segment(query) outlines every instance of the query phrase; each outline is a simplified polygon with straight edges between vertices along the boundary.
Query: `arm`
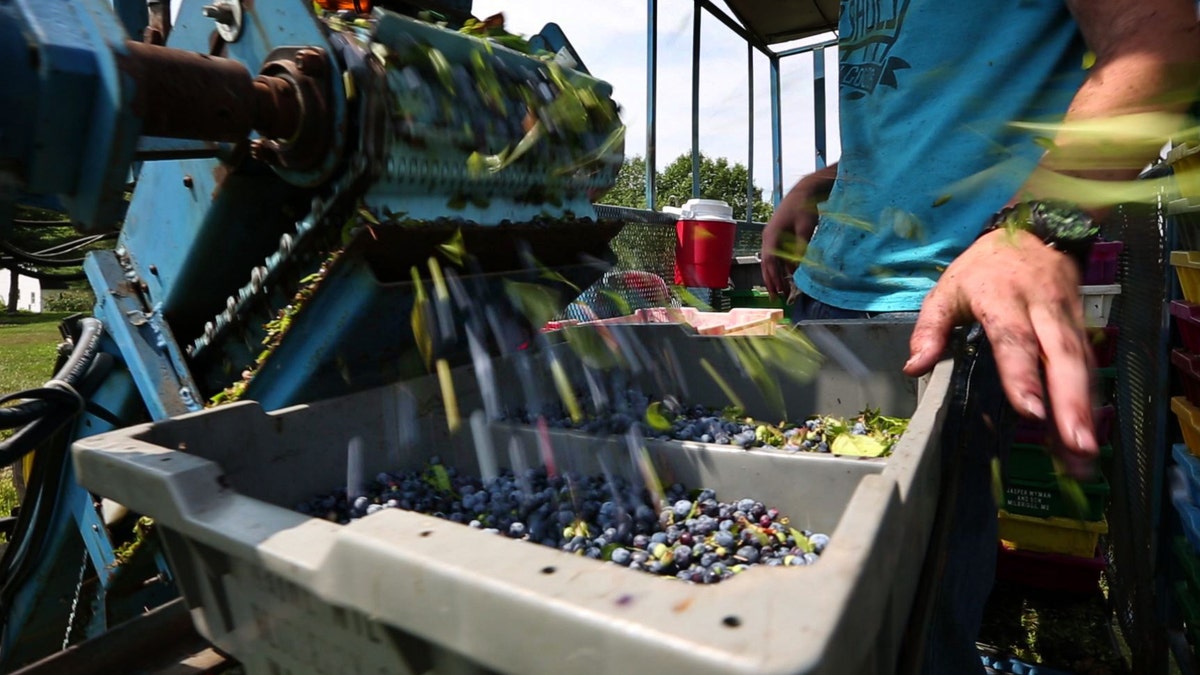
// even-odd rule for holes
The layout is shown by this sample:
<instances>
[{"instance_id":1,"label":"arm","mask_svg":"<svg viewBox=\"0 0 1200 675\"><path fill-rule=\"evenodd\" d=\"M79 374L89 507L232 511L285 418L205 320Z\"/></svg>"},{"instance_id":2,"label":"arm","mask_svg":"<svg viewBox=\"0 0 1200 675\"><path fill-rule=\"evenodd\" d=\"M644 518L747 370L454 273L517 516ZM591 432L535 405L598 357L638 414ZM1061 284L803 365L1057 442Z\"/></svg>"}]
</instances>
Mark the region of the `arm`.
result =
<instances>
[{"instance_id":1,"label":"arm","mask_svg":"<svg viewBox=\"0 0 1200 675\"><path fill-rule=\"evenodd\" d=\"M910 346L912 355L904 370L911 375L927 372L942 355L951 326L977 319L989 335L1007 396L1020 414L1045 419L1047 412L1038 365L1045 363L1046 384L1068 469L1078 472L1096 455L1089 396L1090 356L1078 287L1080 277L1071 260L1028 233L996 231L979 239L950 265L924 303ZM1187 0L1142 0L1134 4L1117 0L1067 0L1097 61L1071 103L1053 150L1047 154L1013 201L1047 197L1070 198L1099 216L1113 203L1145 164L1152 160L1165 140L1163 133L1145 133L1147 124L1183 111L1194 98L1200 42L1194 5ZM1114 130L1135 132L1142 137L1115 143Z\"/></svg>"},{"instance_id":2,"label":"arm","mask_svg":"<svg viewBox=\"0 0 1200 675\"><path fill-rule=\"evenodd\" d=\"M765 286L772 298L789 294L788 278L794 269L815 229L817 221L817 204L828 197L837 174L837 162L804 177L785 195L762 232L761 268Z\"/></svg>"}]
</instances>

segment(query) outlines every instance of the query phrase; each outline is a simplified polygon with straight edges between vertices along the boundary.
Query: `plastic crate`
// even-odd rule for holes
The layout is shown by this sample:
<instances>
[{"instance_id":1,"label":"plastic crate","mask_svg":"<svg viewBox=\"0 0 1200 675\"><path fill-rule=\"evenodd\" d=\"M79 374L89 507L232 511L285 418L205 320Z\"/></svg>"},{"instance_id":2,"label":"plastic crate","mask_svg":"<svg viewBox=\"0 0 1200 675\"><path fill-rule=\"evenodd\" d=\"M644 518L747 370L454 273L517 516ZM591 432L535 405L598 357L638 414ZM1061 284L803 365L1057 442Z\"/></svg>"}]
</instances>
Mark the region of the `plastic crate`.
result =
<instances>
[{"instance_id":1,"label":"plastic crate","mask_svg":"<svg viewBox=\"0 0 1200 675\"><path fill-rule=\"evenodd\" d=\"M1187 198L1200 197L1200 145L1185 143L1169 150L1165 159L1173 170L1175 182L1182 197Z\"/></svg>"},{"instance_id":2,"label":"plastic crate","mask_svg":"<svg viewBox=\"0 0 1200 675\"><path fill-rule=\"evenodd\" d=\"M1179 238L1179 242L1183 250L1200 250L1200 198L1192 199L1183 198L1169 202L1167 206L1167 216L1175 222L1175 230Z\"/></svg>"},{"instance_id":3,"label":"plastic crate","mask_svg":"<svg viewBox=\"0 0 1200 675\"><path fill-rule=\"evenodd\" d=\"M1123 241L1097 241L1092 245L1087 266L1083 275L1082 281L1083 285L1105 285L1112 284L1117 280L1119 257L1123 247Z\"/></svg>"},{"instance_id":4,"label":"plastic crate","mask_svg":"<svg viewBox=\"0 0 1200 675\"><path fill-rule=\"evenodd\" d=\"M1008 458L1004 466L1004 476L1032 480L1039 480L1053 473L1053 466L1050 454L1050 449L1043 445L1025 444L1014 444L1010 446ZM1100 462L1103 464L1112 458L1113 448L1110 444L1099 447Z\"/></svg>"},{"instance_id":5,"label":"plastic crate","mask_svg":"<svg viewBox=\"0 0 1200 675\"><path fill-rule=\"evenodd\" d=\"M1200 508L1185 500L1177 499L1172 499L1171 502L1178 514L1184 535L1191 551L1196 555L1200 555Z\"/></svg>"},{"instance_id":6,"label":"plastic crate","mask_svg":"<svg viewBox=\"0 0 1200 675\"><path fill-rule=\"evenodd\" d=\"M1200 304L1195 304L1178 301L1171 301L1169 310L1179 330L1180 336L1186 350L1195 354L1200 354Z\"/></svg>"},{"instance_id":7,"label":"plastic crate","mask_svg":"<svg viewBox=\"0 0 1200 675\"><path fill-rule=\"evenodd\" d=\"M1121 293L1121 286L1117 284L1107 284L1105 285L1084 285L1080 287L1082 298L1086 324L1089 327L1103 327L1108 325L1109 319L1114 298Z\"/></svg>"},{"instance_id":8,"label":"plastic crate","mask_svg":"<svg viewBox=\"0 0 1200 675\"><path fill-rule=\"evenodd\" d=\"M1200 407L1200 355L1178 349L1173 349L1171 355L1171 363L1178 375L1185 393L1185 397L1192 406Z\"/></svg>"},{"instance_id":9,"label":"plastic crate","mask_svg":"<svg viewBox=\"0 0 1200 675\"><path fill-rule=\"evenodd\" d=\"M1200 505L1200 457L1193 456L1184 444L1175 444L1172 448L1172 455L1176 465L1180 467L1187 484L1187 491L1191 502L1196 505ZM1196 587L1200 590L1200 584Z\"/></svg>"},{"instance_id":10,"label":"plastic crate","mask_svg":"<svg viewBox=\"0 0 1200 675\"><path fill-rule=\"evenodd\" d=\"M1075 557L1058 554L1044 553L1016 550L1000 545L997 561L997 579L1046 591L1079 594L1090 594L1097 591L1100 574L1107 567L1103 555L1095 551L1093 557Z\"/></svg>"},{"instance_id":11,"label":"plastic crate","mask_svg":"<svg viewBox=\"0 0 1200 675\"><path fill-rule=\"evenodd\" d=\"M709 336L732 335L772 335L785 319L783 309L738 308L725 312L706 312L690 307L639 308L629 315L591 321L560 321L550 322L543 327L543 332L551 332L565 328L579 326L591 327L636 324L670 324L691 326L697 334Z\"/></svg>"},{"instance_id":12,"label":"plastic crate","mask_svg":"<svg viewBox=\"0 0 1200 675\"><path fill-rule=\"evenodd\" d=\"M644 444L662 481L712 487L722 496L752 495L788 513L797 527L826 531L832 538L819 563L805 567L755 567L720 585L690 585L490 534L432 517L389 508L344 526L304 516L289 507L333 486L347 473L346 445L360 437L364 476L385 469L418 467L433 454L464 471L479 472L476 447L467 434L448 434L445 420L428 413L419 418L422 442L399 445L406 433L400 403L410 399L417 410L436 410L442 395L436 377L268 413L250 401L80 439L72 448L79 482L155 519L180 588L203 635L239 660L250 674L281 672L408 672L414 663L442 672L548 673L552 672L835 673L894 670L913 601L925 551L938 495L940 421L945 417L952 363L945 361L922 388L887 371L863 378L828 364L795 396L805 404L861 406L872 391L909 401L910 429L885 463L648 441ZM632 477L625 439L550 432L560 471L600 472L603 458L615 473ZM658 327L685 366L702 356L725 373L735 369L724 338L689 337ZM486 430L498 448L522 439L518 452L531 465L540 463L535 433L496 423ZM875 368L903 361L907 339L862 355ZM453 373L462 409L470 411L480 398L468 370ZM840 333L853 347L879 339L879 330ZM510 360L496 359L496 377L516 380ZM576 376L567 345L557 345L558 355Z\"/></svg>"},{"instance_id":13,"label":"plastic crate","mask_svg":"<svg viewBox=\"0 0 1200 675\"><path fill-rule=\"evenodd\" d=\"M1200 601L1186 583L1181 580L1172 584L1172 588L1176 602L1180 611L1180 615L1189 628L1200 626Z\"/></svg>"},{"instance_id":14,"label":"plastic crate","mask_svg":"<svg viewBox=\"0 0 1200 675\"><path fill-rule=\"evenodd\" d=\"M1191 550L1186 538L1182 536L1178 536L1173 539L1172 544L1173 555L1179 565L1184 579L1192 591L1200 591L1200 558Z\"/></svg>"},{"instance_id":15,"label":"plastic crate","mask_svg":"<svg viewBox=\"0 0 1200 675\"><path fill-rule=\"evenodd\" d=\"M1174 268L1185 300L1190 303L1200 303L1200 251L1190 251L1179 250L1170 252L1170 263Z\"/></svg>"},{"instance_id":16,"label":"plastic crate","mask_svg":"<svg viewBox=\"0 0 1200 675\"><path fill-rule=\"evenodd\" d=\"M1075 675L1072 673L1047 667L1039 664L1035 664L1010 656L998 654L981 654L981 661L984 666L992 669L995 673L1007 675Z\"/></svg>"},{"instance_id":17,"label":"plastic crate","mask_svg":"<svg viewBox=\"0 0 1200 675\"><path fill-rule=\"evenodd\" d=\"M1015 425L1014 438L1014 443L1033 445L1046 445L1048 440L1051 436L1048 426L1051 422L1036 420L1020 417ZM1110 441L1115 413L1115 408L1111 405L1105 405L1093 409L1094 434L1099 445L1107 445Z\"/></svg>"},{"instance_id":18,"label":"plastic crate","mask_svg":"<svg viewBox=\"0 0 1200 675\"><path fill-rule=\"evenodd\" d=\"M999 512L999 537L1003 545L1013 550L1060 554L1068 556L1085 558L1094 555L1101 535L1108 532L1107 520L1091 522L1065 518L1042 518L1012 514L1002 509Z\"/></svg>"},{"instance_id":19,"label":"plastic crate","mask_svg":"<svg viewBox=\"0 0 1200 675\"><path fill-rule=\"evenodd\" d=\"M1200 456L1200 408L1190 404L1184 396L1171 397L1171 409L1177 418L1185 444L1191 454Z\"/></svg>"},{"instance_id":20,"label":"plastic crate","mask_svg":"<svg viewBox=\"0 0 1200 675\"><path fill-rule=\"evenodd\" d=\"M1119 327L1115 326L1088 328L1088 335L1095 362L1095 367L1099 369L1109 368L1115 360L1117 350Z\"/></svg>"},{"instance_id":21,"label":"plastic crate","mask_svg":"<svg viewBox=\"0 0 1200 675\"><path fill-rule=\"evenodd\" d=\"M726 292L733 308L755 308L784 309L786 305L784 298L780 297L772 300L769 293L764 290L754 289L750 290L734 290Z\"/></svg>"},{"instance_id":22,"label":"plastic crate","mask_svg":"<svg viewBox=\"0 0 1200 675\"><path fill-rule=\"evenodd\" d=\"M1103 519L1110 488L1109 484L1101 471L1093 480L1078 484L1086 500L1086 506L1083 513L1076 512L1074 504L1064 496L1056 478L1051 472L1036 478L1007 476L1004 481L1004 509L1010 514L1040 517L1078 518L1087 521L1097 521Z\"/></svg>"}]
</instances>

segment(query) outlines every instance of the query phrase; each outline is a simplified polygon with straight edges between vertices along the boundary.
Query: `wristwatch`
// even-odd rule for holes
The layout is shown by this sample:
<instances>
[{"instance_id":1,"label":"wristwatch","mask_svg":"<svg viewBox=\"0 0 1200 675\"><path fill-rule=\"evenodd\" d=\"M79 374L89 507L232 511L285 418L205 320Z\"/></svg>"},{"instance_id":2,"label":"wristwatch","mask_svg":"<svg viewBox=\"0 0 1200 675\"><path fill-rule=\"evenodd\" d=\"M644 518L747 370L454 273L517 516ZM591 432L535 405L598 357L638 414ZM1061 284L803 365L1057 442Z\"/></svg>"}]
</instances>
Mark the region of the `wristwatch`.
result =
<instances>
[{"instance_id":1,"label":"wristwatch","mask_svg":"<svg viewBox=\"0 0 1200 675\"><path fill-rule=\"evenodd\" d=\"M1000 228L1028 231L1041 239L1047 245L1071 257L1077 264L1081 274L1085 273L1092 244L1098 238L1099 230L1091 217L1077 206L1065 201L1053 200L1033 200L1005 207L996 213L980 236Z\"/></svg>"}]
</instances>

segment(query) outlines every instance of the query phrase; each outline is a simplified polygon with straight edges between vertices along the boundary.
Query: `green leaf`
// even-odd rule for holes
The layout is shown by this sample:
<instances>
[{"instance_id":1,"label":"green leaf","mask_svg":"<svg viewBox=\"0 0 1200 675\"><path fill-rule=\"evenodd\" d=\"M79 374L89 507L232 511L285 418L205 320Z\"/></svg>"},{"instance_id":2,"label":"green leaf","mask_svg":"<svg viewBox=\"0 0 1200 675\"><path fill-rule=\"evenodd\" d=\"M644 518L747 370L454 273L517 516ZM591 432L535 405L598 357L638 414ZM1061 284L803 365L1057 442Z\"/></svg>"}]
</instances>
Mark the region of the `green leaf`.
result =
<instances>
[{"instance_id":1,"label":"green leaf","mask_svg":"<svg viewBox=\"0 0 1200 675\"><path fill-rule=\"evenodd\" d=\"M702 358L699 363L709 375L722 390L734 406L741 409L745 408L744 404L727 382L707 359Z\"/></svg>"},{"instance_id":2,"label":"green leaf","mask_svg":"<svg viewBox=\"0 0 1200 675\"><path fill-rule=\"evenodd\" d=\"M430 47L428 50L428 56L433 67L436 75L442 85L451 95L455 95L451 66L446 57L436 48Z\"/></svg>"},{"instance_id":3,"label":"green leaf","mask_svg":"<svg viewBox=\"0 0 1200 675\"><path fill-rule=\"evenodd\" d=\"M456 265L461 266L466 255L465 241L460 227L452 237L445 242L439 245L439 250Z\"/></svg>"},{"instance_id":4,"label":"green leaf","mask_svg":"<svg viewBox=\"0 0 1200 675\"><path fill-rule=\"evenodd\" d=\"M446 468L441 464L427 466L425 477L425 481L432 487L439 492L444 493L452 493L452 488L451 481Z\"/></svg>"},{"instance_id":5,"label":"green leaf","mask_svg":"<svg viewBox=\"0 0 1200 675\"><path fill-rule=\"evenodd\" d=\"M672 422L668 417L669 413L664 412L661 401L654 401L649 404L645 413L645 420L650 427L656 431L665 432L672 430Z\"/></svg>"},{"instance_id":6,"label":"green leaf","mask_svg":"<svg viewBox=\"0 0 1200 675\"><path fill-rule=\"evenodd\" d=\"M881 457L886 453L887 449L879 440L869 435L842 434L835 437L830 445L830 450L833 455L863 457Z\"/></svg>"},{"instance_id":7,"label":"green leaf","mask_svg":"<svg viewBox=\"0 0 1200 675\"><path fill-rule=\"evenodd\" d=\"M1005 503L1005 497L1003 485L1003 479L1001 463L999 457L993 457L991 460L991 485L994 501L998 508L1003 508Z\"/></svg>"},{"instance_id":8,"label":"green leaf","mask_svg":"<svg viewBox=\"0 0 1200 675\"><path fill-rule=\"evenodd\" d=\"M433 345L433 339L430 329L430 306L417 267L413 266L410 271L414 286L415 294L414 304L411 312L410 323L416 345L428 370L432 367Z\"/></svg>"},{"instance_id":9,"label":"green leaf","mask_svg":"<svg viewBox=\"0 0 1200 675\"><path fill-rule=\"evenodd\" d=\"M533 327L540 328L553 319L559 310L559 297L556 292L539 284L520 282L505 280L504 284L506 293L515 306L530 322Z\"/></svg>"},{"instance_id":10,"label":"green leaf","mask_svg":"<svg viewBox=\"0 0 1200 675\"><path fill-rule=\"evenodd\" d=\"M1082 488L1076 480L1065 474L1060 460L1056 457L1051 458L1059 489L1067 503L1067 507L1081 520L1088 516L1088 500Z\"/></svg>"},{"instance_id":11,"label":"green leaf","mask_svg":"<svg viewBox=\"0 0 1200 675\"><path fill-rule=\"evenodd\" d=\"M796 547L807 553L815 552L815 547L803 533L793 528L789 528L791 535L796 543Z\"/></svg>"},{"instance_id":12,"label":"green leaf","mask_svg":"<svg viewBox=\"0 0 1200 675\"><path fill-rule=\"evenodd\" d=\"M550 364L553 381L573 423L579 424L583 419L583 412L562 364L557 358L552 357Z\"/></svg>"}]
</instances>

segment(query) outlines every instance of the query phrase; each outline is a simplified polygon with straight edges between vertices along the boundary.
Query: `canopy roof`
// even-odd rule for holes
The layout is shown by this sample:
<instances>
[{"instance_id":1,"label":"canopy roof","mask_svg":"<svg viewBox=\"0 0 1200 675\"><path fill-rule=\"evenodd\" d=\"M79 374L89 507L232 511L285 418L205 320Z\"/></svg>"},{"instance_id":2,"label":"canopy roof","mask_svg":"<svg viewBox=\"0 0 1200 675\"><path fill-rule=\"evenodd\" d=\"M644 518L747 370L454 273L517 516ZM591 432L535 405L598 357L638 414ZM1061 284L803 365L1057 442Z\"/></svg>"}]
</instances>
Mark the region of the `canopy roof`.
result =
<instances>
[{"instance_id":1,"label":"canopy roof","mask_svg":"<svg viewBox=\"0 0 1200 675\"><path fill-rule=\"evenodd\" d=\"M802 38L835 30L837 26L840 0L725 0L731 12L745 27L765 44L774 44Z\"/></svg>"}]
</instances>

